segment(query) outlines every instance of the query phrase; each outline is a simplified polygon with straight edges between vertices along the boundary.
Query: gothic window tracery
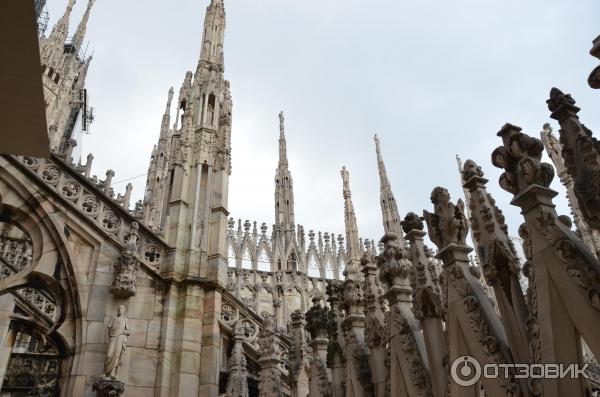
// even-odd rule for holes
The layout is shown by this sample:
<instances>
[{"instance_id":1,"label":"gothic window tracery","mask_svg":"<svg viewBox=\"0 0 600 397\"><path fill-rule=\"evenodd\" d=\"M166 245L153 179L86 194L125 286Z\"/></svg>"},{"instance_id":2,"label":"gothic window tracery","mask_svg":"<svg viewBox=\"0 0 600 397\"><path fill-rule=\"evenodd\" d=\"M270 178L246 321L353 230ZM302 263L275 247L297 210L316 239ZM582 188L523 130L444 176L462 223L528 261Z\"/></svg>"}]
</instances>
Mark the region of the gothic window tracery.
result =
<instances>
[{"instance_id":1,"label":"gothic window tracery","mask_svg":"<svg viewBox=\"0 0 600 397\"><path fill-rule=\"evenodd\" d=\"M7 223L0 222L0 279L5 278L22 270L31 264L32 259L33 247L30 237L18 227Z\"/></svg>"},{"instance_id":2,"label":"gothic window tracery","mask_svg":"<svg viewBox=\"0 0 600 397\"><path fill-rule=\"evenodd\" d=\"M59 376L59 356L57 347L47 338L35 331L30 326L13 321L10 332L14 335L14 342L3 381L1 391L4 396L5 391L13 395L24 395L51 396L55 395Z\"/></svg>"}]
</instances>

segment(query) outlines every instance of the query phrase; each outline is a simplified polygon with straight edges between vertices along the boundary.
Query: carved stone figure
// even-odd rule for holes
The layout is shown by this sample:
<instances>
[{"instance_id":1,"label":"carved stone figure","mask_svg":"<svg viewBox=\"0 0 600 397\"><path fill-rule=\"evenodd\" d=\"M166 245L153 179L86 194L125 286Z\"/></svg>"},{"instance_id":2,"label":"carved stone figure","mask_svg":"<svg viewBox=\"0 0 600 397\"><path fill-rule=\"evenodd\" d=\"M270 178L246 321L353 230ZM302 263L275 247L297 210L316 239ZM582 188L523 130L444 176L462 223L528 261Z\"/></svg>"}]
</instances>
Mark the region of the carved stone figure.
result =
<instances>
[{"instance_id":1,"label":"carved stone figure","mask_svg":"<svg viewBox=\"0 0 600 397\"><path fill-rule=\"evenodd\" d=\"M468 228L468 224L464 212L464 203L460 198L456 205L450 202L450 196L447 190L442 187L435 187L432 192L430 199L434 206L434 214L424 210L424 217L427 223L430 234L430 239L439 247L444 247L451 243L465 245Z\"/></svg>"},{"instance_id":2,"label":"carved stone figure","mask_svg":"<svg viewBox=\"0 0 600 397\"><path fill-rule=\"evenodd\" d=\"M106 337L108 345L104 368L104 375L106 379L116 380L118 377L118 373L119 369L122 364L123 356L126 350L128 337L131 333L127 319L124 315L125 311L125 307L121 305L117 310L117 314L110 319L107 328Z\"/></svg>"},{"instance_id":3,"label":"carved stone figure","mask_svg":"<svg viewBox=\"0 0 600 397\"><path fill-rule=\"evenodd\" d=\"M137 257L137 243L139 239L138 226L137 222L133 222L127 240L125 248L122 252L121 258L114 264L115 274L111 288L111 292L117 297L123 299L135 295L137 288L137 283L136 274L140 267L139 261Z\"/></svg>"}]
</instances>

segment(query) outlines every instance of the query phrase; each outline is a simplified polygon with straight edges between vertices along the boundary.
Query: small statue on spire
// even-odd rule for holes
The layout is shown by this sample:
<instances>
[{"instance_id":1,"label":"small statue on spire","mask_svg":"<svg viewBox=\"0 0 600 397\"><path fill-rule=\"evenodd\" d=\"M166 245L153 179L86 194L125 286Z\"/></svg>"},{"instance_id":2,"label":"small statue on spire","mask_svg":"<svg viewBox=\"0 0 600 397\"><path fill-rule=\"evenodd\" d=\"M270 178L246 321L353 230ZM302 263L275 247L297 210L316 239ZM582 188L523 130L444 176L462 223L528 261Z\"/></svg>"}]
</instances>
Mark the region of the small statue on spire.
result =
<instances>
[{"instance_id":1,"label":"small statue on spire","mask_svg":"<svg viewBox=\"0 0 600 397\"><path fill-rule=\"evenodd\" d=\"M280 127L280 131L281 135L284 135L284 122L285 120L283 111L280 111L279 116Z\"/></svg>"}]
</instances>

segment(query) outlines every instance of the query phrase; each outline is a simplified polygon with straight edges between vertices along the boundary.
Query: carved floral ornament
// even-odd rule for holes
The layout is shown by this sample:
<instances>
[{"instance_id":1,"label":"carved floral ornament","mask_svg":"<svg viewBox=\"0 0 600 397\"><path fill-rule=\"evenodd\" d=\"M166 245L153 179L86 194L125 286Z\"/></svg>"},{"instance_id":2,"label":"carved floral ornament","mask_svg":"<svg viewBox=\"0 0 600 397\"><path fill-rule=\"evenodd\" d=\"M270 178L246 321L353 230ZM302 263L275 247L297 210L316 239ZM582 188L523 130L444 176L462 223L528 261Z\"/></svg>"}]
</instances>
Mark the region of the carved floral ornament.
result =
<instances>
[{"instance_id":1,"label":"carved floral ornament","mask_svg":"<svg viewBox=\"0 0 600 397\"><path fill-rule=\"evenodd\" d=\"M502 188L513 195L517 195L525 190L526 188L535 184L548 188L554 177L554 170L550 164L541 162L541 158L544 147L540 140L529 136L521 132L521 128L510 124L505 124L497 134L502 138L504 145L495 149L492 154L492 164L497 167L505 169L505 171L500 177L499 183Z\"/></svg>"}]
</instances>

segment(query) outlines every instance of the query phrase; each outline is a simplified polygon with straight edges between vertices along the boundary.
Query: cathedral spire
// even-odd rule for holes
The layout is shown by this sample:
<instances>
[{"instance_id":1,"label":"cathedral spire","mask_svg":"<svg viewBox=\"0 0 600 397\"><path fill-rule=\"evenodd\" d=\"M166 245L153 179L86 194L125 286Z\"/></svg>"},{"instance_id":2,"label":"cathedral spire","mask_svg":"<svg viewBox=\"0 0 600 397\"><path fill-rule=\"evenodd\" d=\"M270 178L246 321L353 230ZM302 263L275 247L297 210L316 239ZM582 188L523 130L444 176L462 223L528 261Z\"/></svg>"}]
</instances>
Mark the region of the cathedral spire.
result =
<instances>
[{"instance_id":1,"label":"cathedral spire","mask_svg":"<svg viewBox=\"0 0 600 397\"><path fill-rule=\"evenodd\" d=\"M174 93L173 88L174 87L171 87L168 92L168 98L164 115L163 115L160 134L160 139L166 139L169 128L170 118L171 105Z\"/></svg>"},{"instance_id":2,"label":"cathedral spire","mask_svg":"<svg viewBox=\"0 0 600 397\"><path fill-rule=\"evenodd\" d=\"M376 151L380 184L380 200L383 222L385 233L394 233L401 241L403 236L400 223L400 218L395 199L388 179L384 162L381 153L380 141L377 135L375 134L374 139L376 147Z\"/></svg>"},{"instance_id":3,"label":"cathedral spire","mask_svg":"<svg viewBox=\"0 0 600 397\"><path fill-rule=\"evenodd\" d=\"M353 267L356 272L358 272L358 264L360 261L360 244L358 234L357 222L352 201L349 180L349 173L344 165L341 171L341 174L343 182L343 189L344 205L345 211L344 216L348 258L348 268Z\"/></svg>"},{"instance_id":4,"label":"cathedral spire","mask_svg":"<svg viewBox=\"0 0 600 397\"><path fill-rule=\"evenodd\" d=\"M94 4L95 0L89 0L86 9L73 37L73 44L76 49L80 49L84 39L91 9Z\"/></svg>"},{"instance_id":5,"label":"cathedral spire","mask_svg":"<svg viewBox=\"0 0 600 397\"><path fill-rule=\"evenodd\" d=\"M75 0L68 0L67 6L65 11L61 18L57 22L54 26L50 35L50 37L57 42L64 43L67 36L69 26L69 22L72 11L75 4Z\"/></svg>"},{"instance_id":6,"label":"cathedral spire","mask_svg":"<svg viewBox=\"0 0 600 397\"><path fill-rule=\"evenodd\" d=\"M279 128L280 132L279 141L279 167L286 166L288 165L287 154L285 134L284 121L284 115L282 110L279 114Z\"/></svg>"},{"instance_id":7,"label":"cathedral spire","mask_svg":"<svg viewBox=\"0 0 600 397\"><path fill-rule=\"evenodd\" d=\"M275 224L283 226L283 230L290 230L294 224L294 206L293 183L291 175L288 166L284 125L284 118L283 111L279 113L279 128L280 132L279 141L279 160L275 178Z\"/></svg>"},{"instance_id":8,"label":"cathedral spire","mask_svg":"<svg viewBox=\"0 0 600 397\"><path fill-rule=\"evenodd\" d=\"M211 0L210 4L207 8L205 18L201 52L198 65L198 69L204 66L211 65L217 65L220 72L224 72L224 63L223 48L224 44L225 18L225 13L223 0Z\"/></svg>"}]
</instances>

